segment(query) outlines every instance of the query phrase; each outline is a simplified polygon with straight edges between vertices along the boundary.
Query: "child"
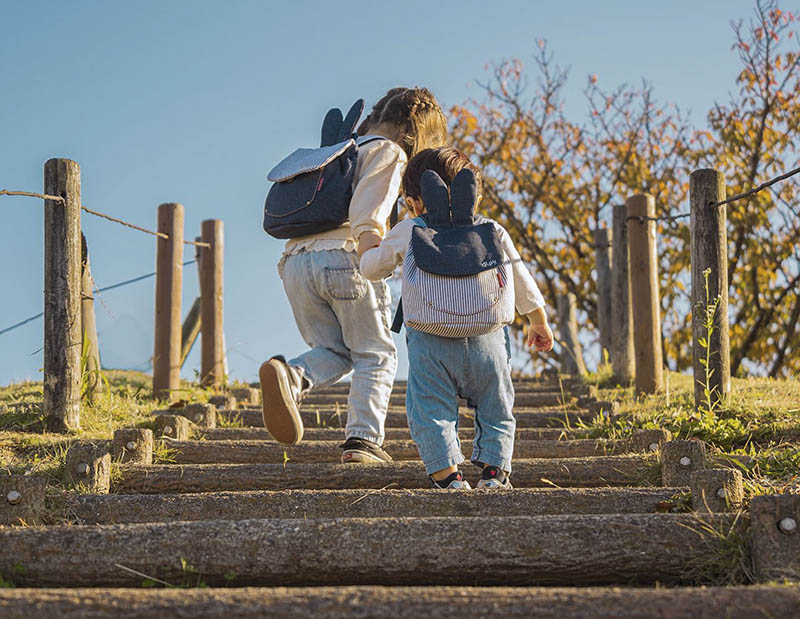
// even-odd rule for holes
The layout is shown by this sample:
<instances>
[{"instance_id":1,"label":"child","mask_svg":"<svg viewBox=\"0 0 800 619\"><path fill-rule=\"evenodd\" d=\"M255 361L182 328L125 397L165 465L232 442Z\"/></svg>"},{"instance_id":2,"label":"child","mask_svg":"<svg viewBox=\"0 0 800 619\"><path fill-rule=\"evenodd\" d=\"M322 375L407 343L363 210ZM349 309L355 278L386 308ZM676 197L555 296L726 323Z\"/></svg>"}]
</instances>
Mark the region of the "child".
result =
<instances>
[{"instance_id":1,"label":"child","mask_svg":"<svg viewBox=\"0 0 800 619\"><path fill-rule=\"evenodd\" d=\"M393 88L379 101L358 129L358 135L383 136L359 147L352 185L348 222L336 229L288 240L278 267L300 333L311 349L288 361L277 355L261 366L259 373L263 399L264 424L276 440L288 444L302 440L303 428L298 406L303 396L308 392L334 383L353 369L342 462L390 461L390 457L382 448L386 413L397 365L396 350L389 331L390 293L384 281L368 282L358 272L358 256L370 247L375 246L386 233L386 223L398 195L403 170L408 159L424 148L443 144L446 137L446 122L442 111L431 91L423 88Z\"/></svg>"},{"instance_id":2,"label":"child","mask_svg":"<svg viewBox=\"0 0 800 619\"><path fill-rule=\"evenodd\" d=\"M464 397L475 410L475 436L471 461L483 469L477 488L509 488L515 426L512 410L514 396L510 368L510 346L507 327L472 337L441 337L410 327L406 323L409 360L409 374L407 392L407 412L410 431L435 488L471 489L457 468L464 460L458 435L458 397ZM418 216L426 212L425 200L438 196L423 191L424 181L423 174L428 170L435 172L449 188L453 209L452 218L456 219L456 192L453 180L462 169L471 170L474 175L474 189L467 200L476 203L480 200L480 173L464 154L452 147L424 150L411 160L404 175L402 190L407 208L415 218L404 220L392 229L379 245L363 254L360 263L361 273L372 281L389 276L398 264L404 263L404 269L409 269L410 243L414 227L426 226L433 214L425 221ZM543 297L504 228L492 220L478 217L471 221L477 224L490 223L503 255L500 260L512 266L515 308L529 320L527 343L538 351L552 350L553 338L544 309ZM504 270L496 272L498 280L505 277ZM459 187L459 199L463 199L462 183ZM509 308L508 319L513 319L513 308ZM404 297L408 274L404 273ZM467 209L472 212L473 204L468 204ZM428 180L436 177L428 172Z\"/></svg>"}]
</instances>

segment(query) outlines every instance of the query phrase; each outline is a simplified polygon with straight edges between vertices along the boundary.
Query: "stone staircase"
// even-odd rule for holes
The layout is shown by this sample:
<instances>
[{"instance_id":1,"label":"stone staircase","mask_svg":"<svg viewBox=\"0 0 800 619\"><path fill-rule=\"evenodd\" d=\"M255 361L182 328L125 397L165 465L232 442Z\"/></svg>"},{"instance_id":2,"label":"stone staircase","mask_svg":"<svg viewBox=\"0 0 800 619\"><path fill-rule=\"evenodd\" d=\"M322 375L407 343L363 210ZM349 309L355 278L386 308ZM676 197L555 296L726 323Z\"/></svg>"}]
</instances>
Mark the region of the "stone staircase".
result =
<instances>
[{"instance_id":1,"label":"stone staircase","mask_svg":"<svg viewBox=\"0 0 800 619\"><path fill-rule=\"evenodd\" d=\"M218 410L199 404L179 411L160 411L151 429L118 430L113 443L75 444L66 457L66 476L91 492L44 493L43 484L27 478L0 478L5 503L0 506L0 524L42 524L46 526L0 526L0 576L21 588L0 590L0 617L453 617L466 615L509 617L800 617L800 585L697 586L733 582L738 568L760 581L800 578L800 537L791 526L800 518L800 496L754 498L747 513L735 510L742 497L741 475L733 468L714 468L697 441L671 441L664 431L643 431L624 441L575 439L575 424L599 414L615 415L614 403L599 402L577 383L568 383L565 395L557 385L517 380L514 491L433 491L405 426L403 382L395 385L385 448L396 461L386 464L338 464L348 386L339 384L304 401L305 442L283 447L268 438L252 393L238 393L242 407ZM463 408L460 434L467 457L471 447L471 411ZM461 469L474 482L479 471L467 463ZM154 447L168 463L152 464ZM72 524L52 524L55 513ZM110 451L122 465L112 467ZM684 513L691 501L697 512Z\"/></svg>"}]
</instances>

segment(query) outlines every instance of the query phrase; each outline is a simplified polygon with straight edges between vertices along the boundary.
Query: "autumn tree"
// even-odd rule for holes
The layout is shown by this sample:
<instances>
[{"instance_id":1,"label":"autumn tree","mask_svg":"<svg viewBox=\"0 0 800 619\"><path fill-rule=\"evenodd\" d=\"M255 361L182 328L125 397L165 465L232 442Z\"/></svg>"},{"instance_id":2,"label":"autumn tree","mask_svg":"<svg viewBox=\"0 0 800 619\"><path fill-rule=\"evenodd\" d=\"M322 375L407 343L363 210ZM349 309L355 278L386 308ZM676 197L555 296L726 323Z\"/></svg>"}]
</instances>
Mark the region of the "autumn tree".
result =
<instances>
[{"instance_id":1,"label":"autumn tree","mask_svg":"<svg viewBox=\"0 0 800 619\"><path fill-rule=\"evenodd\" d=\"M513 60L491 67L488 81L482 84L483 98L452 109L454 141L480 164L486 176L483 207L509 230L526 261L530 263L551 305L562 290L576 294L584 326L596 332L596 294L592 230L610 223L610 207L641 191L654 194L658 216L661 306L665 364L679 371L691 366L690 253L688 219L679 217L688 209L688 175L695 167L717 167L726 173L729 195L750 188L797 163L795 138L800 117L799 61L793 14L779 10L775 0L759 0L750 24L734 23L735 49L743 65L737 80L739 91L725 104L717 104L708 112L708 128L693 129L682 111L672 104L657 101L651 83L603 88L595 75L588 76L584 92L586 115L580 122L566 117L563 92L569 73L555 64L544 40L537 45L533 86L519 61ZM792 180L729 207L732 369L777 375L795 373L800 367L798 323L800 316L798 237L800 230L796 183Z\"/></svg>"},{"instance_id":2,"label":"autumn tree","mask_svg":"<svg viewBox=\"0 0 800 619\"><path fill-rule=\"evenodd\" d=\"M648 190L661 200L660 209L667 214L673 212L687 191L684 161L689 132L686 120L677 107L656 103L652 86L644 81L638 88L626 85L607 91L601 88L595 75L589 77L584 91L588 119L580 124L567 119L564 110L563 91L569 72L553 63L553 56L544 41L539 41L536 58L537 79L532 89L519 61L509 61L492 68L491 79L482 85L486 101L473 101L453 109L455 142L474 157L485 173L483 209L503 223L519 246L523 259L531 263L552 307L561 291L575 293L585 326L596 329L596 287L593 274L594 254L592 230L611 223L611 205L623 203L628 195ZM662 301L669 306L675 294L685 294L685 282L676 284L688 259L679 254L689 234L680 230L677 243L665 245L661 255L667 274L663 279ZM688 350L688 337L667 339L685 356ZM675 321L683 324L685 312Z\"/></svg>"},{"instance_id":3,"label":"autumn tree","mask_svg":"<svg viewBox=\"0 0 800 619\"><path fill-rule=\"evenodd\" d=\"M695 159L699 165L717 168L724 172L729 195L744 192L798 164L798 127L800 120L800 62L795 15L780 9L775 0L758 1L750 22L733 22L734 48L743 66L736 80L738 89L726 103L717 103L708 113L709 130L698 132ZM800 212L796 179L791 179L728 206L729 271L731 315L730 322L732 355L731 370L734 374L758 373L773 376L796 376L800 368L800 334L797 329L800 318L800 254Z\"/></svg>"}]
</instances>

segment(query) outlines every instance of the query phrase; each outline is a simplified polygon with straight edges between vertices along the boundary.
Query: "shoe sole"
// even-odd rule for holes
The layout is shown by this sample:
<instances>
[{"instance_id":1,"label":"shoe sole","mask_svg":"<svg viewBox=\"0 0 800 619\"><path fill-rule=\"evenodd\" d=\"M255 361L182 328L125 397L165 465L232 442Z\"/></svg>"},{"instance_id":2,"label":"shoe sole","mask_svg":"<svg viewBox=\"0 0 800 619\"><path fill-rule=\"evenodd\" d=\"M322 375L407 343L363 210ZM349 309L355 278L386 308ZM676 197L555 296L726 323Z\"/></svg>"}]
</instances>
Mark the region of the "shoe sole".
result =
<instances>
[{"instance_id":1,"label":"shoe sole","mask_svg":"<svg viewBox=\"0 0 800 619\"><path fill-rule=\"evenodd\" d=\"M292 396L285 367L279 361L271 360L262 364L259 370L259 374L262 396L262 414L264 426L276 441L283 444L297 444L303 439L303 425L297 405Z\"/></svg>"},{"instance_id":2,"label":"shoe sole","mask_svg":"<svg viewBox=\"0 0 800 619\"><path fill-rule=\"evenodd\" d=\"M508 484L500 486L494 486L480 485L480 480L474 489L484 489L499 490L503 490L514 489L510 482Z\"/></svg>"},{"instance_id":3,"label":"shoe sole","mask_svg":"<svg viewBox=\"0 0 800 619\"><path fill-rule=\"evenodd\" d=\"M384 460L368 452L360 450L347 450L342 453L341 461L346 464L349 463L372 463L377 462L381 463L385 462L389 462L392 460Z\"/></svg>"}]
</instances>

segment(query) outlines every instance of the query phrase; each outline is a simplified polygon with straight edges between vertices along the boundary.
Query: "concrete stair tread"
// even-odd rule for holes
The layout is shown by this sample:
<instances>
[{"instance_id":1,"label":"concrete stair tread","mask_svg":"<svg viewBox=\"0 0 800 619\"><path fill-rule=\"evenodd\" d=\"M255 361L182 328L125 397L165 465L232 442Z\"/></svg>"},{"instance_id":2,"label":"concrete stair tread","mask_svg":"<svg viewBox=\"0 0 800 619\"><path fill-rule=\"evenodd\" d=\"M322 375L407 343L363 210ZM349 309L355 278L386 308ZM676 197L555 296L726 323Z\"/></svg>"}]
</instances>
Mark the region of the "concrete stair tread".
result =
<instances>
[{"instance_id":1,"label":"concrete stair tread","mask_svg":"<svg viewBox=\"0 0 800 619\"><path fill-rule=\"evenodd\" d=\"M244 440L188 441L165 440L165 444L176 464L228 463L282 463L286 460L294 463L313 462L339 462L341 454L339 447L342 437L337 441L304 441L297 445L285 445L272 441ZM514 446L514 459L562 457L567 458L617 454L631 451L630 442L600 439L558 440L516 440ZM395 460L419 460L419 453L415 443L410 440L386 440L382 448ZM472 442L466 440L461 443L463 451L467 457L472 453Z\"/></svg>"},{"instance_id":2,"label":"concrete stair tread","mask_svg":"<svg viewBox=\"0 0 800 619\"><path fill-rule=\"evenodd\" d=\"M252 440L273 441L271 436L264 427L223 427L214 429L196 428L194 438L211 441L222 440ZM517 440L542 440L546 439L557 440L569 436L570 431L566 429L550 428L517 428L516 433ZM323 427L325 428L304 428L304 441L323 440L343 442L345 437L343 428ZM409 430L405 428L385 428L385 440L411 440ZM472 440L475 431L470 427L460 427L459 436L462 440Z\"/></svg>"},{"instance_id":3,"label":"concrete stair tread","mask_svg":"<svg viewBox=\"0 0 800 619\"><path fill-rule=\"evenodd\" d=\"M329 619L351 619L357 611L361 617L394 617L400 619L462 619L467 616L485 617L582 619L592 617L603 619L669 617L675 619L715 618L796 617L800 602L800 585L782 586L762 585L758 586L653 588L543 587L476 587L464 586L392 587L372 586L338 587L159 589L125 588L103 589L0 589L0 614L6 617L66 618L127 619L134 617L216 618L221 617L285 619L305 619L311 616L323 616Z\"/></svg>"},{"instance_id":4,"label":"concrete stair tread","mask_svg":"<svg viewBox=\"0 0 800 619\"><path fill-rule=\"evenodd\" d=\"M391 483L397 488L425 488L430 483L420 462L400 462L365 464L290 463L285 464L200 464L172 465L127 465L122 469L121 478L112 482L112 491L142 493L193 492L232 490L248 490L382 488ZM625 455L581 458L561 458L516 460L513 464L512 481L516 487L586 487L636 485L657 485L661 479L657 455ZM475 482L479 473L476 467L465 464L462 470L471 482Z\"/></svg>"},{"instance_id":5,"label":"concrete stair tread","mask_svg":"<svg viewBox=\"0 0 800 619\"><path fill-rule=\"evenodd\" d=\"M625 513L653 513L664 510L675 493L686 489L664 488L577 488L563 489L547 488L500 490L478 490L471 492L445 492L433 489L399 490L390 488L381 490L298 490L219 492L153 495L115 494L108 495L70 494L51 500L61 513L69 513L75 524L100 524L167 521L262 518L304 518L418 516L479 516L490 517L552 514Z\"/></svg>"},{"instance_id":6,"label":"concrete stair tread","mask_svg":"<svg viewBox=\"0 0 800 619\"><path fill-rule=\"evenodd\" d=\"M564 428L582 421L588 423L596 416L586 410L564 410L555 406L542 409L523 408L514 410L518 428L537 427ZM318 410L314 410L307 407L301 407L301 417L305 427L345 427L348 412L344 406L338 412L328 407ZM245 408L236 410L222 410L217 413L223 423L248 427L263 427L262 408ZM389 409L386 420L386 428L407 427L407 418L405 408L394 407ZM475 413L470 409L464 408L459 411L461 424L472 425Z\"/></svg>"},{"instance_id":7,"label":"concrete stair tread","mask_svg":"<svg viewBox=\"0 0 800 619\"><path fill-rule=\"evenodd\" d=\"M464 585L653 584L682 584L693 577L686 566L702 560L720 544L716 536L703 533L703 526L743 531L748 520L731 514L617 514L559 515L501 517L488 526L486 517L412 517L332 519L264 519L113 525L0 528L0 574L16 574L17 586L138 586L144 573L171 583L186 577L185 564L189 564L208 585L278 585L437 584Z\"/></svg>"}]
</instances>

